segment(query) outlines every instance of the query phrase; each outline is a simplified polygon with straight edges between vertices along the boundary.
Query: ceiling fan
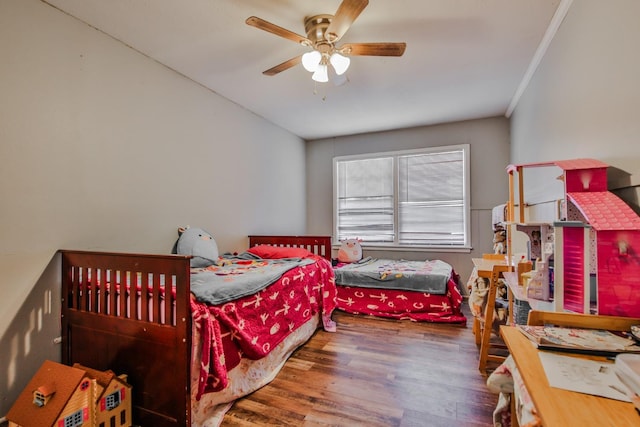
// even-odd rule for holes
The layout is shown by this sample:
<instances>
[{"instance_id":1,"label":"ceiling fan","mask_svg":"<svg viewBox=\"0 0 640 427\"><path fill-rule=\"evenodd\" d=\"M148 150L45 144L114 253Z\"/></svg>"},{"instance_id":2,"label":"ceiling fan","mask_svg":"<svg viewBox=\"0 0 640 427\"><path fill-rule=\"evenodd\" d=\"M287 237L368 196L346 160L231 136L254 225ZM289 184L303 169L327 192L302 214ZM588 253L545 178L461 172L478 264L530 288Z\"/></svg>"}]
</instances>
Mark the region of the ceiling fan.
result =
<instances>
[{"instance_id":1,"label":"ceiling fan","mask_svg":"<svg viewBox=\"0 0 640 427\"><path fill-rule=\"evenodd\" d=\"M295 66L302 62L305 69L313 73L312 78L317 82L328 82L328 65L332 66L337 75L343 75L349 67L350 61L349 56L402 56L406 47L406 43L379 42L375 43L349 43L339 46L335 45L344 35L368 4L368 0L343 0L334 15L324 14L311 16L304 19L306 37L254 16L249 17L245 22L249 25L313 49L305 53L290 59L267 70L263 71L264 75L272 76Z\"/></svg>"}]
</instances>

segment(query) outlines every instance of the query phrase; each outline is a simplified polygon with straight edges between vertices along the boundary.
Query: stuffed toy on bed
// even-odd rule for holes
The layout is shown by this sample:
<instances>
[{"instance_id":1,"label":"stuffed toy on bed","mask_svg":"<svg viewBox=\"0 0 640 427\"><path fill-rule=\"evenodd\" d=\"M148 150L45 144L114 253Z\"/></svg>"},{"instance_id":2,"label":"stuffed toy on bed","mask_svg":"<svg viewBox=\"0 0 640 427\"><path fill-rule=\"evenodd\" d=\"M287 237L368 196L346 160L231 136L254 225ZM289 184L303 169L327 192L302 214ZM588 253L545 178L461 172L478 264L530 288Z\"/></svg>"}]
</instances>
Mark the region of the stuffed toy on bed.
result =
<instances>
[{"instance_id":1,"label":"stuffed toy on bed","mask_svg":"<svg viewBox=\"0 0 640 427\"><path fill-rule=\"evenodd\" d=\"M215 264L218 260L219 254L217 244L211 234L200 228L192 227L178 227L179 238L174 246L173 252L182 255L191 255L190 266L196 268L204 268Z\"/></svg>"},{"instance_id":2,"label":"stuffed toy on bed","mask_svg":"<svg viewBox=\"0 0 640 427\"><path fill-rule=\"evenodd\" d=\"M347 239L342 241L338 253L338 261L342 263L351 263L356 262L361 260L363 256L362 252L362 248L359 239Z\"/></svg>"}]
</instances>

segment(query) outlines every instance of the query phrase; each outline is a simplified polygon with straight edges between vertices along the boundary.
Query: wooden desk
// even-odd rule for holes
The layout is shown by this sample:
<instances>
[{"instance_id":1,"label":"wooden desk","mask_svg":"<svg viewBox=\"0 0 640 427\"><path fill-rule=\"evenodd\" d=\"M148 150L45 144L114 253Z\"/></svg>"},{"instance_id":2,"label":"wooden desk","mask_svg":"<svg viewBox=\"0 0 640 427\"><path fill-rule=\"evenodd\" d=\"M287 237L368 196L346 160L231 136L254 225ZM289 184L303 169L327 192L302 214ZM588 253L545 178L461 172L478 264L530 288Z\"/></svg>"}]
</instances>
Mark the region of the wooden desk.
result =
<instances>
[{"instance_id":1,"label":"wooden desk","mask_svg":"<svg viewBox=\"0 0 640 427\"><path fill-rule=\"evenodd\" d=\"M509 349L524 383L530 395L544 426L550 427L563 426L595 426L599 427L608 426L614 427L635 426L640 426L640 417L632 404L615 400L550 387L543 367L538 356L538 351L526 337L514 327L508 326L501 326L501 334Z\"/></svg>"},{"instance_id":2,"label":"wooden desk","mask_svg":"<svg viewBox=\"0 0 640 427\"><path fill-rule=\"evenodd\" d=\"M478 319L474 319L474 332L476 335L476 344L480 344L479 370L484 373L486 369L487 362L492 362L501 363L505 358L504 356L494 355L490 354L491 340L491 334L495 305L496 292L498 280L504 272L508 271L512 268L507 265L505 260L497 260L482 258L472 258L478 277L489 278L489 290L487 296L484 318L484 325L480 328Z\"/></svg>"}]
</instances>

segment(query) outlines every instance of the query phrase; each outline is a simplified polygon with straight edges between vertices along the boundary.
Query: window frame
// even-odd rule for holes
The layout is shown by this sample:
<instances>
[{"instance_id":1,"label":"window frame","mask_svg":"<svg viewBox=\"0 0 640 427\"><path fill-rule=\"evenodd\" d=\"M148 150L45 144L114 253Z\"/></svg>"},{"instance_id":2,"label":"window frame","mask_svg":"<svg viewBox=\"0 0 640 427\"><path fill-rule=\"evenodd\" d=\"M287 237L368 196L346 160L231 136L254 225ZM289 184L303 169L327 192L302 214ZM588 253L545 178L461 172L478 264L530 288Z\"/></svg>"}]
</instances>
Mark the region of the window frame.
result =
<instances>
[{"instance_id":1,"label":"window frame","mask_svg":"<svg viewBox=\"0 0 640 427\"><path fill-rule=\"evenodd\" d=\"M470 144L464 144L452 145L429 147L417 149L400 150L339 156L333 157L333 169L332 173L333 187L333 240L338 244L338 163L342 161L364 160L388 157L393 157L394 235L394 241L387 243L362 241L362 246L371 249L424 251L435 250L442 252L470 251L471 247L471 229L470 170ZM407 245L399 242L399 208L400 204L399 197L399 181L398 158L402 156L444 153L449 151L462 151L463 161L463 218L464 240L462 244L455 245L451 244L431 244Z\"/></svg>"},{"instance_id":2,"label":"window frame","mask_svg":"<svg viewBox=\"0 0 640 427\"><path fill-rule=\"evenodd\" d=\"M84 417L84 409L80 409L63 418L64 427L77 427L83 425L85 420Z\"/></svg>"},{"instance_id":3,"label":"window frame","mask_svg":"<svg viewBox=\"0 0 640 427\"><path fill-rule=\"evenodd\" d=\"M121 402L121 392L119 389L105 396L105 407L106 411L110 411L120 406Z\"/></svg>"}]
</instances>

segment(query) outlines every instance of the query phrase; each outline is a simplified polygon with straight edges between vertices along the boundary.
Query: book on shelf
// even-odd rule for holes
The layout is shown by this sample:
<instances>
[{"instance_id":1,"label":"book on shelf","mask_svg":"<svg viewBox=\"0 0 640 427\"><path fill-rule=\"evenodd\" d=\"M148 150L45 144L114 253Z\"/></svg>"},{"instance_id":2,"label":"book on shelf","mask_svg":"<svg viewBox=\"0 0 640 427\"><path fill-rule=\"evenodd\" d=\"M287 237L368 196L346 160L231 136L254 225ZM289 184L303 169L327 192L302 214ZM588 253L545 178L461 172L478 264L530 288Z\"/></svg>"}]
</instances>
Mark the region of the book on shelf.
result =
<instances>
[{"instance_id":1,"label":"book on shelf","mask_svg":"<svg viewBox=\"0 0 640 427\"><path fill-rule=\"evenodd\" d=\"M640 347L633 339L622 336L607 330L548 326L516 325L516 327L536 345L540 349L594 354L606 356L614 356L621 353L640 353Z\"/></svg>"}]
</instances>

